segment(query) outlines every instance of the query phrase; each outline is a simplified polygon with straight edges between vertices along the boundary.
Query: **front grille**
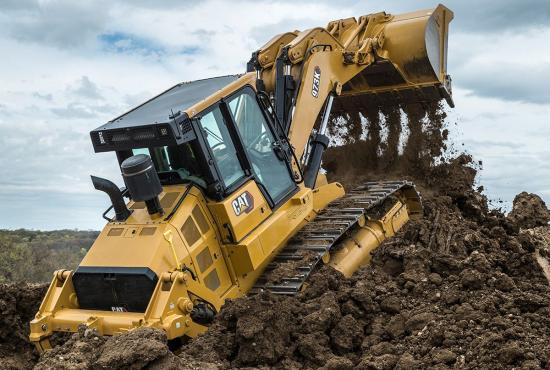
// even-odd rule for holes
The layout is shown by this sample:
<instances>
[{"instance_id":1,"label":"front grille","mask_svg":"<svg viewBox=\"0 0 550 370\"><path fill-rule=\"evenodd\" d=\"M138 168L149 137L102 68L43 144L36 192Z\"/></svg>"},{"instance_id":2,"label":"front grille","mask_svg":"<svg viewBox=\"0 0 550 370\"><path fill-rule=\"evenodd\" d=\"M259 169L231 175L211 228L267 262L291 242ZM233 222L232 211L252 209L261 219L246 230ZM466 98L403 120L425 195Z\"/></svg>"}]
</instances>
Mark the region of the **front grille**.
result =
<instances>
[{"instance_id":1,"label":"front grille","mask_svg":"<svg viewBox=\"0 0 550 370\"><path fill-rule=\"evenodd\" d=\"M81 309L86 309L110 311L145 312L158 280L156 274L148 268L144 267L139 268L129 267L78 267L73 276L73 283L78 300Z\"/></svg>"}]
</instances>

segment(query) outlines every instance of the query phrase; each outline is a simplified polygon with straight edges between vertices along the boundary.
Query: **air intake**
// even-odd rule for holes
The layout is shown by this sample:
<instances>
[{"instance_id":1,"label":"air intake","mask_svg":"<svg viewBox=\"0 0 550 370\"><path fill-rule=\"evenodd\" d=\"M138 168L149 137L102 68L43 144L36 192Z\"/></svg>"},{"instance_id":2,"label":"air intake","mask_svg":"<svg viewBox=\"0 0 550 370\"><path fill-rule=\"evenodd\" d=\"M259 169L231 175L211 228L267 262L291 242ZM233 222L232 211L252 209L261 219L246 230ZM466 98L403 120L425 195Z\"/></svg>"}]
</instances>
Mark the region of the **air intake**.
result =
<instances>
[{"instance_id":1,"label":"air intake","mask_svg":"<svg viewBox=\"0 0 550 370\"><path fill-rule=\"evenodd\" d=\"M150 215L158 214L162 215L164 212L159 200L158 196L162 191L160 180L150 157L145 154L140 154L127 158L121 165L122 174L131 197L135 201L144 201Z\"/></svg>"}]
</instances>

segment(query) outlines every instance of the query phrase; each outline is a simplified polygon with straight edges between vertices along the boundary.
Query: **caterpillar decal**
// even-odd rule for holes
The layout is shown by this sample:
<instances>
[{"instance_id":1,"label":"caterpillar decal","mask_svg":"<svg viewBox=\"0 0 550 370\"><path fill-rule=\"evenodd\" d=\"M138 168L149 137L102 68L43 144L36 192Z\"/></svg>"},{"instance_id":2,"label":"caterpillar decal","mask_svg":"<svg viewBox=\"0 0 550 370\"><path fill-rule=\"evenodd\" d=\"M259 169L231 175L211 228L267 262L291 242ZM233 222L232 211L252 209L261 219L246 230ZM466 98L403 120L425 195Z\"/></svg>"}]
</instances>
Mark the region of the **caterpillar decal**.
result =
<instances>
[{"instance_id":1,"label":"caterpillar decal","mask_svg":"<svg viewBox=\"0 0 550 370\"><path fill-rule=\"evenodd\" d=\"M236 199L232 201L232 207L234 211L236 216L237 216L241 215L244 211L244 213L249 213L254 207L254 199L251 194L247 191L245 191L245 192L239 195Z\"/></svg>"}]
</instances>

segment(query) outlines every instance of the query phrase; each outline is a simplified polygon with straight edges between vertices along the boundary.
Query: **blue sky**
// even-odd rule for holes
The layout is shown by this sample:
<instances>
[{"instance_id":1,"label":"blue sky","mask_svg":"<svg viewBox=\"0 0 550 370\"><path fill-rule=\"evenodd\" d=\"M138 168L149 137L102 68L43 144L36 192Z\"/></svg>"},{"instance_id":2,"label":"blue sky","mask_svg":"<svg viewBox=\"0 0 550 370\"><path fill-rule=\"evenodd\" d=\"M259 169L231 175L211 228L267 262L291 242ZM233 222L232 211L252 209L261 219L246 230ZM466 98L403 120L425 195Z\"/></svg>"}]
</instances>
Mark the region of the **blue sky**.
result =
<instances>
[{"instance_id":1,"label":"blue sky","mask_svg":"<svg viewBox=\"0 0 550 370\"><path fill-rule=\"evenodd\" d=\"M424 0L350 1L180 1L174 0L136 1L1 0L0 5L0 148L0 228L21 228L50 229L65 228L100 229L104 223L100 215L108 204L108 198L92 189L88 175L93 174L121 182L114 154L94 154L89 139L89 131L177 82L243 72L251 53L276 33L325 25L330 20L382 11L395 13L433 7L438 3ZM456 108L450 112L455 146L469 151L484 164L479 179L489 197L510 202L516 193L525 190L538 193L550 202L550 150L547 143L550 107L550 4L547 0L497 1L450 0L444 3L456 13L451 28L449 51L449 71L452 75Z\"/></svg>"}]
</instances>

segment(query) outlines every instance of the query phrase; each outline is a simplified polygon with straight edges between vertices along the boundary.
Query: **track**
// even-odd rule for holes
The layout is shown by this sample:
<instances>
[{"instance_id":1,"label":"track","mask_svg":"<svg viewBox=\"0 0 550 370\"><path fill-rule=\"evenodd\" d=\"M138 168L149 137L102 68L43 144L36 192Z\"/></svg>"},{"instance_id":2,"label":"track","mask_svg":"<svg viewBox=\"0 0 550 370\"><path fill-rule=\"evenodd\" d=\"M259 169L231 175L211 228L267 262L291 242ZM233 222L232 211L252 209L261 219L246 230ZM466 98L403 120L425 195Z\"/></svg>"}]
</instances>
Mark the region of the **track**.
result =
<instances>
[{"instance_id":1,"label":"track","mask_svg":"<svg viewBox=\"0 0 550 370\"><path fill-rule=\"evenodd\" d=\"M294 295L300 291L304 283L317 266L323 263L322 259L324 255L334 249L348 231L356 226L360 219L364 216L375 218L377 217L368 214L381 205L389 198L393 196L400 197L413 206L408 208L411 215L420 210L420 198L412 182L406 181L385 181L383 182L368 182L356 188L341 198L331 203L312 221L305 226L293 237L289 241L286 247L271 262L250 292L254 294L264 290L268 290L276 294L287 295ZM297 264L297 268L293 270L295 275L284 277L278 280L276 284L269 282L267 275L281 265L293 261Z\"/></svg>"}]
</instances>

